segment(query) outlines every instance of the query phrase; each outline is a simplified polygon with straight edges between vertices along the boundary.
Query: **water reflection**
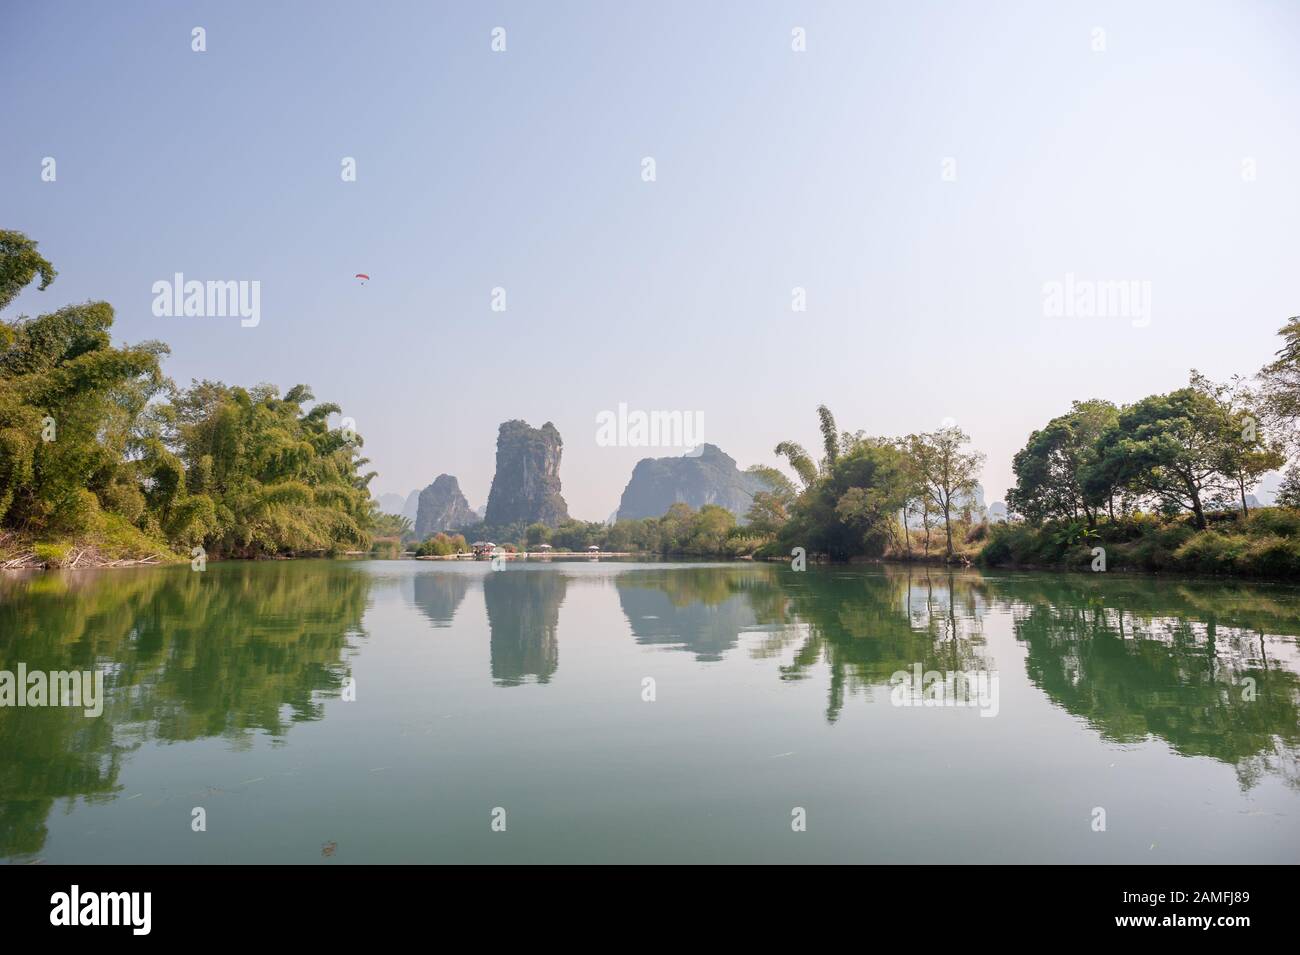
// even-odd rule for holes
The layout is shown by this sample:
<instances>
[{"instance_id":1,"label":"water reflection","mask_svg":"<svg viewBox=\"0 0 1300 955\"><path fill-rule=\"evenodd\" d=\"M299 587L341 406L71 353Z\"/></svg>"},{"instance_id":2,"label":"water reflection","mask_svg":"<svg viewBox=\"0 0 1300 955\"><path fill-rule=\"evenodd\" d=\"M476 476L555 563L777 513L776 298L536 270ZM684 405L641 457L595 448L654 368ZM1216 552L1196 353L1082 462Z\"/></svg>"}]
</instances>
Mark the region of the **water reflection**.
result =
<instances>
[{"instance_id":1,"label":"water reflection","mask_svg":"<svg viewBox=\"0 0 1300 955\"><path fill-rule=\"evenodd\" d=\"M473 579L466 573L419 573L412 578L413 602L433 626L440 628L450 627L460 605L471 587Z\"/></svg>"},{"instance_id":2,"label":"water reflection","mask_svg":"<svg viewBox=\"0 0 1300 955\"><path fill-rule=\"evenodd\" d=\"M683 568L628 571L615 578L620 605L638 644L650 646L665 646L692 652L697 660L708 662L721 660L724 653L736 647L742 631L753 629L758 622L751 591L766 576L738 571L720 572L718 567L687 567Z\"/></svg>"},{"instance_id":3,"label":"water reflection","mask_svg":"<svg viewBox=\"0 0 1300 955\"><path fill-rule=\"evenodd\" d=\"M763 634L752 654L765 659L793 654L793 662L777 668L782 680L802 680L821 664L830 673L826 720L836 722L848 696L888 684L891 674L920 662L926 670L966 670L988 667L980 654L979 621L984 605L977 597L977 578L947 574L889 574L868 576L855 571L796 573L784 567L711 567L630 571L616 576L620 602L637 642L691 651L702 662L717 661L737 646L742 632L753 631Z\"/></svg>"},{"instance_id":4,"label":"water reflection","mask_svg":"<svg viewBox=\"0 0 1300 955\"><path fill-rule=\"evenodd\" d=\"M1086 720L1102 737L1124 743L1157 736L1182 755L1211 757L1232 765L1244 789L1268 774L1280 775L1294 788L1300 788L1300 678L1291 666L1270 656L1270 642L1283 652L1295 644L1277 637L1297 635L1296 596L1278 588L1199 583L1161 584L1130 578L1117 578L1104 582L1081 577L1050 580L1022 579L995 587L1016 608L1015 633L1028 646L1027 674L1055 703Z\"/></svg>"},{"instance_id":5,"label":"water reflection","mask_svg":"<svg viewBox=\"0 0 1300 955\"><path fill-rule=\"evenodd\" d=\"M1183 756L1213 759L1231 766L1245 790L1272 776L1300 790L1300 590L1288 587L1083 575L954 573L924 568L814 568L798 574L780 565L518 567L496 574L477 567L401 568L382 578L371 565L323 562L212 565L205 574L169 569L0 577L0 669L107 670L105 715L92 720L69 708L0 708L0 858L37 853L47 838L46 822L57 799L114 800L125 761L142 743L220 737L241 748L259 731L282 739L296 722L322 719L324 702L339 693L370 602L384 599L375 581L409 577L419 627L451 628L478 605L465 597L480 587L486 611L489 674L474 678L501 687L550 683L560 667L560 610L572 588L606 588L631 631L628 652L683 652L707 668L740 654L770 663L771 680L827 680L823 719L835 724L854 700L883 695L898 670L1007 670L1012 638L1025 649L1024 676L1051 704L1078 717L1101 739L1122 744L1158 739ZM564 626L580 633L598 624L572 610ZM994 659L987 635L996 633L1004 660Z\"/></svg>"},{"instance_id":6,"label":"water reflection","mask_svg":"<svg viewBox=\"0 0 1300 955\"><path fill-rule=\"evenodd\" d=\"M79 709L56 707L0 707L0 856L38 851L46 836L45 820L57 798L109 799L116 793L123 755L148 740L181 741L220 736L239 746L257 729L279 737L295 722L321 718L321 696L337 692L349 671L342 652L359 636L371 577L348 564L322 563L218 564L199 575L186 568L49 574L25 578L0 578L0 670L15 672L20 661L31 670L106 669L106 703L102 717L87 719Z\"/></svg>"},{"instance_id":7,"label":"water reflection","mask_svg":"<svg viewBox=\"0 0 1300 955\"><path fill-rule=\"evenodd\" d=\"M548 683L558 667L559 657L557 637L559 610L567 591L567 576L549 570L528 568L488 573L483 579L483 592L490 630L491 670L493 681L500 686L516 686L528 682Z\"/></svg>"},{"instance_id":8,"label":"water reflection","mask_svg":"<svg viewBox=\"0 0 1300 955\"><path fill-rule=\"evenodd\" d=\"M894 672L909 670L918 662L924 671L951 671L988 670L995 666L983 656L981 581L976 577L949 573L821 574L796 574L783 568L772 584L788 598L775 620L781 627L776 638L767 642L763 652L770 655L794 647L794 662L781 668L782 679L803 679L820 664L830 671L826 719L833 723L838 719L848 695L859 694L870 696L873 688L887 686ZM791 629L790 621L799 621L803 626Z\"/></svg>"}]
</instances>

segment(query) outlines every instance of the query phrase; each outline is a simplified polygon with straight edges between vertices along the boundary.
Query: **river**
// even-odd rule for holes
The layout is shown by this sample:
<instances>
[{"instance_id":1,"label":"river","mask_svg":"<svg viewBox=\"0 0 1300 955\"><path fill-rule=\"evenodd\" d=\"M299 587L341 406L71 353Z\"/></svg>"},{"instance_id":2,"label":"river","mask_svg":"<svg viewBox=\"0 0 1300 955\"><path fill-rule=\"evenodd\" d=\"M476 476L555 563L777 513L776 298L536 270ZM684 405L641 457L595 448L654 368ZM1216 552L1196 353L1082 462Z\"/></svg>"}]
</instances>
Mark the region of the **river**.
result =
<instances>
[{"instance_id":1,"label":"river","mask_svg":"<svg viewBox=\"0 0 1300 955\"><path fill-rule=\"evenodd\" d=\"M73 706L0 706L0 860L11 862L361 863L374 862L1296 862L1300 848L1300 587L1095 574L954 572L933 568L622 562L481 563L289 561L0 577L0 672L101 671L105 687L98 716Z\"/></svg>"}]
</instances>

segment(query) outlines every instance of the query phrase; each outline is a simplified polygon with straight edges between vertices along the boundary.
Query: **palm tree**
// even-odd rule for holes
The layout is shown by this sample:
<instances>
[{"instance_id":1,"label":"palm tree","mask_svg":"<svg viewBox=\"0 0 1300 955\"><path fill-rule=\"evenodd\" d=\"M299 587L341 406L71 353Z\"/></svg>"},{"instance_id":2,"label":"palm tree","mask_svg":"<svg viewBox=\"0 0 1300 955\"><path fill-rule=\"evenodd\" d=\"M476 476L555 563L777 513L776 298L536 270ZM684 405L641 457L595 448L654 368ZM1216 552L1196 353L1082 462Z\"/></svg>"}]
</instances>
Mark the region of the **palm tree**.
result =
<instances>
[{"instance_id":1,"label":"palm tree","mask_svg":"<svg viewBox=\"0 0 1300 955\"><path fill-rule=\"evenodd\" d=\"M818 406L819 425L823 438L824 456L819 468L813 461L804 448L795 441L783 441L776 446L774 454L785 457L805 488L809 487L821 476L829 473L839 458L842 450L850 442L847 434L842 437L837 432L835 418L825 404Z\"/></svg>"}]
</instances>

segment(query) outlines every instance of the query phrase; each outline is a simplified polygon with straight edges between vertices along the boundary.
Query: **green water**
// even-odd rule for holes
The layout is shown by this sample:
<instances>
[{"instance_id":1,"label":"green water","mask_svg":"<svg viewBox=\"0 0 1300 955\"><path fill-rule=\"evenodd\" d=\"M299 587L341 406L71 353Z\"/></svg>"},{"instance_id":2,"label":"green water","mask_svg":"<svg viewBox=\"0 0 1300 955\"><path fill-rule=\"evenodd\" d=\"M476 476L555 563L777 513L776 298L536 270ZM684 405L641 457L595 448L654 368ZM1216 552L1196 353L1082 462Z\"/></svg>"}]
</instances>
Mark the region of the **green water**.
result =
<instances>
[{"instance_id":1,"label":"green water","mask_svg":"<svg viewBox=\"0 0 1300 955\"><path fill-rule=\"evenodd\" d=\"M486 861L1297 862L1300 852L1300 588L1091 575L954 573L908 568L812 567L800 574L783 565L576 563L490 565L416 562L267 562L0 578L0 671L103 669L107 698L99 718L70 707L0 707L0 861L321 863ZM997 708L894 706L890 676L914 667L996 674ZM206 813L206 831L192 831L195 807Z\"/></svg>"}]
</instances>

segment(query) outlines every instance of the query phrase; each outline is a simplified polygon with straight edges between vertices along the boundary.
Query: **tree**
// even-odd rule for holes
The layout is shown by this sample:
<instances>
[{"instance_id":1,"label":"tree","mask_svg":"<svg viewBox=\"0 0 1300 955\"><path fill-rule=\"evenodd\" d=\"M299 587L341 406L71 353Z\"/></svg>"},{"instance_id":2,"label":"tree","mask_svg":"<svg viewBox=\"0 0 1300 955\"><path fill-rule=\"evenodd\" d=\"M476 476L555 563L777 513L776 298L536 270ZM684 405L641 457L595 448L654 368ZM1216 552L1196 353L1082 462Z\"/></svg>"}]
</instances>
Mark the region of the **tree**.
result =
<instances>
[{"instance_id":1,"label":"tree","mask_svg":"<svg viewBox=\"0 0 1300 955\"><path fill-rule=\"evenodd\" d=\"M1280 506L1300 509L1300 464L1293 464L1285 473L1276 496L1276 503Z\"/></svg>"},{"instance_id":2,"label":"tree","mask_svg":"<svg viewBox=\"0 0 1300 955\"><path fill-rule=\"evenodd\" d=\"M1191 382L1192 387L1218 404L1222 420L1218 441L1217 468L1236 488L1243 516L1248 515L1247 492L1255 487L1264 474L1284 466L1286 459L1281 441L1265 436L1261 399L1239 376L1224 384L1217 384L1193 370Z\"/></svg>"},{"instance_id":3,"label":"tree","mask_svg":"<svg viewBox=\"0 0 1300 955\"><path fill-rule=\"evenodd\" d=\"M780 538L784 545L796 546L842 558L863 554L880 554L898 536L896 517L906 499L909 483L906 459L892 441L858 436L838 447L834 464L827 464L823 472L807 485L790 506L789 519L782 528Z\"/></svg>"},{"instance_id":4,"label":"tree","mask_svg":"<svg viewBox=\"0 0 1300 955\"><path fill-rule=\"evenodd\" d=\"M819 465L814 463L807 451L797 442L783 441L777 445L774 452L777 456L786 458L805 488L811 486L819 476L829 473L842 454L848 453L863 435L838 434L834 417L827 405L818 405L817 411L823 443L823 458Z\"/></svg>"},{"instance_id":5,"label":"tree","mask_svg":"<svg viewBox=\"0 0 1300 955\"><path fill-rule=\"evenodd\" d=\"M909 497L904 507L903 520L906 529L907 522L914 518L919 518L923 531L923 554L928 558L930 549L932 527L939 514L933 501L923 486L913 484L909 493ZM909 554L910 552L910 537L906 538Z\"/></svg>"},{"instance_id":6,"label":"tree","mask_svg":"<svg viewBox=\"0 0 1300 955\"><path fill-rule=\"evenodd\" d=\"M1099 466L1112 475L1117 484L1124 484L1154 498L1165 512L1191 511L1197 529L1206 528L1205 508L1222 503L1228 495L1228 483L1221 472L1224 432L1231 422L1215 399L1191 386L1167 394L1151 396L1121 410L1117 423L1106 431L1098 445Z\"/></svg>"},{"instance_id":7,"label":"tree","mask_svg":"<svg viewBox=\"0 0 1300 955\"><path fill-rule=\"evenodd\" d=\"M160 462L140 430L142 414L151 399L165 387L158 360L168 349L156 342L114 348L109 335L115 313L106 302L87 302L37 317L0 322L0 525L35 535L99 531L105 511L131 523L143 519L143 482L163 478ZM26 284L40 274L42 290L57 274L35 250L36 244L15 232L0 232L0 307L12 301Z\"/></svg>"},{"instance_id":8,"label":"tree","mask_svg":"<svg viewBox=\"0 0 1300 955\"><path fill-rule=\"evenodd\" d=\"M892 440L861 438L854 442L851 450L841 456L828 475L830 490L835 499L835 514L838 519L858 535L861 553L879 554L889 545L898 546L901 530L897 517L903 510L912 487L912 473L907 458Z\"/></svg>"},{"instance_id":9,"label":"tree","mask_svg":"<svg viewBox=\"0 0 1300 955\"><path fill-rule=\"evenodd\" d=\"M817 410L821 432L823 440L824 456L821 466L821 471L825 473L832 469L838 460L840 453L840 438L833 415L827 406L823 404L818 406Z\"/></svg>"},{"instance_id":10,"label":"tree","mask_svg":"<svg viewBox=\"0 0 1300 955\"><path fill-rule=\"evenodd\" d=\"M816 466L802 446L795 442L789 441L782 441L775 447L774 454L786 457L791 467L795 472L805 488L811 485L816 481L818 473Z\"/></svg>"},{"instance_id":11,"label":"tree","mask_svg":"<svg viewBox=\"0 0 1300 955\"><path fill-rule=\"evenodd\" d=\"M21 291L39 275L42 280L37 289L44 291L53 281L58 274L50 263L36 251L38 243L15 231L0 230L0 310L6 308ZM7 346L7 342L0 337L0 347Z\"/></svg>"},{"instance_id":12,"label":"tree","mask_svg":"<svg viewBox=\"0 0 1300 955\"><path fill-rule=\"evenodd\" d=\"M689 526L689 531L685 547L686 552L699 555L723 554L727 552L727 541L736 526L735 516L728 510L718 505L706 504L693 517Z\"/></svg>"},{"instance_id":13,"label":"tree","mask_svg":"<svg viewBox=\"0 0 1300 955\"><path fill-rule=\"evenodd\" d=\"M1264 367L1259 374L1262 385L1262 396L1261 407L1271 423L1289 425L1293 442L1296 434L1296 425L1300 420L1300 315L1289 319L1278 333L1283 338L1283 347L1276 352L1274 361Z\"/></svg>"},{"instance_id":14,"label":"tree","mask_svg":"<svg viewBox=\"0 0 1300 955\"><path fill-rule=\"evenodd\" d=\"M943 517L946 537L946 554L950 559L954 553L952 538L952 513L956 499L972 495L976 489L978 473L984 462L984 455L979 452L963 452L962 447L970 441L969 436L954 425L931 433L907 436L906 446L924 493Z\"/></svg>"},{"instance_id":15,"label":"tree","mask_svg":"<svg viewBox=\"0 0 1300 955\"><path fill-rule=\"evenodd\" d=\"M399 514L392 514L376 511L371 520L371 529L373 537L382 538L395 538L402 539L411 535L412 523L409 518Z\"/></svg>"},{"instance_id":16,"label":"tree","mask_svg":"<svg viewBox=\"0 0 1300 955\"><path fill-rule=\"evenodd\" d=\"M215 526L205 530L204 545L210 552L247 557L284 552L328 552L348 547L368 547L374 512L367 486L371 476L359 474L361 437L330 425L329 418L340 410L331 402L305 408L315 398L306 385L293 386L282 398L276 388L267 384L248 389L205 380L173 395L169 444L184 463L188 483L185 493L209 500L216 515Z\"/></svg>"},{"instance_id":17,"label":"tree","mask_svg":"<svg viewBox=\"0 0 1300 955\"><path fill-rule=\"evenodd\" d=\"M784 474L774 468L762 465L754 465L747 469L748 473L760 478L767 484L768 489L756 491L752 496L751 504L745 516L747 532L756 537L771 541L788 520L790 509L797 495L794 485Z\"/></svg>"},{"instance_id":18,"label":"tree","mask_svg":"<svg viewBox=\"0 0 1300 955\"><path fill-rule=\"evenodd\" d=\"M1077 520L1082 516L1091 528L1095 525L1099 506L1113 499L1114 488L1106 482L1097 466L1097 443L1104 432L1118 420L1118 410L1112 403L1102 400L1074 401L1070 412L1052 419L1043 429L1032 432L1025 447L1015 454L1012 467L1017 479L1016 486L1007 491L1007 506L1035 525L1049 519Z\"/></svg>"}]
</instances>

